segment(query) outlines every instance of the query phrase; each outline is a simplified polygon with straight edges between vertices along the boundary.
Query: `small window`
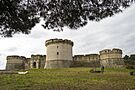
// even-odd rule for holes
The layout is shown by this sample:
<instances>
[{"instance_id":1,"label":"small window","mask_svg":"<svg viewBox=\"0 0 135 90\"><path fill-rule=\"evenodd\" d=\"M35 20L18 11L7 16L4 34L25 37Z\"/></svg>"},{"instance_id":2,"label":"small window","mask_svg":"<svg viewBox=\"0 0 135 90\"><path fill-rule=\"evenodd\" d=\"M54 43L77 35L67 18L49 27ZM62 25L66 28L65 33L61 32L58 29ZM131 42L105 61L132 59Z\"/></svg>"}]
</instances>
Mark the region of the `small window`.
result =
<instances>
[{"instance_id":1,"label":"small window","mask_svg":"<svg viewBox=\"0 0 135 90\"><path fill-rule=\"evenodd\" d=\"M59 55L59 52L57 52L57 55Z\"/></svg>"},{"instance_id":2,"label":"small window","mask_svg":"<svg viewBox=\"0 0 135 90\"><path fill-rule=\"evenodd\" d=\"M57 47L58 49L58 46Z\"/></svg>"}]
</instances>

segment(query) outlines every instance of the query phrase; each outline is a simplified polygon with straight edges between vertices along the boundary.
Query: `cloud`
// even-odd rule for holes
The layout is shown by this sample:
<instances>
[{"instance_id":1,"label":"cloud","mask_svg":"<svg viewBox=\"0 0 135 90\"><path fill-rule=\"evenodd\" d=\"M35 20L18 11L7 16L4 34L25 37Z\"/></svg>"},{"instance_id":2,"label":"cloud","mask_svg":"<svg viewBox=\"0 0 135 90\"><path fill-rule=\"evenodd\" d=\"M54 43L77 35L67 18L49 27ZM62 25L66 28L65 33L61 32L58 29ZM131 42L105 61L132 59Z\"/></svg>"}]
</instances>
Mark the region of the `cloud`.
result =
<instances>
[{"instance_id":1,"label":"cloud","mask_svg":"<svg viewBox=\"0 0 135 90\"><path fill-rule=\"evenodd\" d=\"M7 49L9 51L17 51L17 48L16 47L12 47Z\"/></svg>"}]
</instances>

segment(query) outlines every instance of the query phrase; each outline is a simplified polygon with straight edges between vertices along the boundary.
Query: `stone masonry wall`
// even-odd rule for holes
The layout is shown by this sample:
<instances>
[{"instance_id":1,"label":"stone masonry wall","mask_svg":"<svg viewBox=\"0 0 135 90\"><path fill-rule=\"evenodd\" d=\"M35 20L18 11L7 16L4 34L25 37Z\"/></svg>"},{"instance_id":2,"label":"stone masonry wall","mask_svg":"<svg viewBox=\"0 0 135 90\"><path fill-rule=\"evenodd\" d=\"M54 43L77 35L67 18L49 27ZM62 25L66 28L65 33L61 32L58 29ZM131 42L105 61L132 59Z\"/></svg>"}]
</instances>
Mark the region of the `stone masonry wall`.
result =
<instances>
[{"instance_id":1,"label":"stone masonry wall","mask_svg":"<svg viewBox=\"0 0 135 90\"><path fill-rule=\"evenodd\" d=\"M75 55L73 58L73 63L71 67L100 67L100 59L98 54L89 54L85 55Z\"/></svg>"},{"instance_id":2,"label":"stone masonry wall","mask_svg":"<svg viewBox=\"0 0 135 90\"><path fill-rule=\"evenodd\" d=\"M122 58L122 50L121 49L117 49L113 48L115 49L110 50L112 49L105 49L101 51L100 52L100 62L102 66L109 67L120 67L124 65L124 62Z\"/></svg>"},{"instance_id":3,"label":"stone masonry wall","mask_svg":"<svg viewBox=\"0 0 135 90\"><path fill-rule=\"evenodd\" d=\"M46 59L46 55L31 55L31 57L29 63L30 68L38 68L36 69L40 68L44 68Z\"/></svg>"},{"instance_id":4,"label":"stone masonry wall","mask_svg":"<svg viewBox=\"0 0 135 90\"><path fill-rule=\"evenodd\" d=\"M70 65L72 61L72 50L73 42L69 40L65 39L49 39L51 40L47 40L45 44L47 48L47 54L46 59L45 68L66 68L70 67Z\"/></svg>"},{"instance_id":5,"label":"stone masonry wall","mask_svg":"<svg viewBox=\"0 0 135 90\"><path fill-rule=\"evenodd\" d=\"M7 59L6 70L10 71L13 70L24 70L25 68L24 64L26 60L26 58L22 56L8 56Z\"/></svg>"}]
</instances>

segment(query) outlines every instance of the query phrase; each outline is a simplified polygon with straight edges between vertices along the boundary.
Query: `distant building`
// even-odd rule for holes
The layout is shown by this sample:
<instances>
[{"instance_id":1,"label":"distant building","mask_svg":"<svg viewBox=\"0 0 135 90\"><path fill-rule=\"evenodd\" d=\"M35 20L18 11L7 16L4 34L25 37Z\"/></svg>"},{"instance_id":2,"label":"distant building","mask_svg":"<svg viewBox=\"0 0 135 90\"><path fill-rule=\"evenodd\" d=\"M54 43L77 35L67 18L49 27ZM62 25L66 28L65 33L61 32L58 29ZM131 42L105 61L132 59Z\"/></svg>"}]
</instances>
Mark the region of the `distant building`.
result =
<instances>
[{"instance_id":1,"label":"distant building","mask_svg":"<svg viewBox=\"0 0 135 90\"><path fill-rule=\"evenodd\" d=\"M44 68L61 68L78 67L98 67L102 66L107 67L120 67L124 65L124 62L122 58L122 51L121 49L117 49L115 48L111 50L112 49L105 49L100 51L99 54L94 54L78 55L74 55L73 57L72 52L73 42L71 40L63 39L50 39L45 42L45 46L47 47L47 55L31 55L31 58L27 58L23 56L7 56L7 61L6 70L17 70L28 69L37 68L35 69Z\"/></svg>"}]
</instances>

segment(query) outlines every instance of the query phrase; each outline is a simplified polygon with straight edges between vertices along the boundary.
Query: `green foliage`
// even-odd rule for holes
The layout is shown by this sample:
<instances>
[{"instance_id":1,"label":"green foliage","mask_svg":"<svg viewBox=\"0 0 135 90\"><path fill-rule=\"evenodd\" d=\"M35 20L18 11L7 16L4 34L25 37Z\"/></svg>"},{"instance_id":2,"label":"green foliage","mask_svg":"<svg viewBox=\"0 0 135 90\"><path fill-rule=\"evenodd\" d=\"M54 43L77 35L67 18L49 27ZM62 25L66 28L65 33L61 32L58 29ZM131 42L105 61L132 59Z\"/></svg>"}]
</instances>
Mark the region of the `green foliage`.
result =
<instances>
[{"instance_id":1,"label":"green foliage","mask_svg":"<svg viewBox=\"0 0 135 90\"><path fill-rule=\"evenodd\" d=\"M27 4L27 0L0 0L0 35L7 36L7 37L11 37L13 34L21 32L22 33L26 34L30 33L31 28L35 26L35 24L39 22L39 16L36 16L38 12L38 10L34 1L34 0L32 2L32 0L28 3Z\"/></svg>"},{"instance_id":2,"label":"green foliage","mask_svg":"<svg viewBox=\"0 0 135 90\"><path fill-rule=\"evenodd\" d=\"M41 17L43 18L45 22L44 25L42 25L44 28L51 29L58 31L64 30L63 29L64 26L68 27L72 29L77 29L77 28L85 26L88 22L89 20L92 21L99 21L103 19L103 18L110 17L115 14L119 12L122 12L123 9L128 7L135 1L133 0L0 0L0 35L10 37L14 34L20 32L25 34L29 34L31 29L37 24L35 23L39 23Z\"/></svg>"},{"instance_id":3,"label":"green foliage","mask_svg":"<svg viewBox=\"0 0 135 90\"><path fill-rule=\"evenodd\" d=\"M129 72L134 71L132 70L121 68L105 68L105 72L103 74L101 73L89 73L89 70L92 68L64 68L62 69L35 69L29 70L29 73L25 75L13 74L1 74L0 77L0 90L55 90L95 90L117 90L124 90L131 89L129 90L135 89L135 81L134 83L135 77L129 75Z\"/></svg>"},{"instance_id":4,"label":"green foliage","mask_svg":"<svg viewBox=\"0 0 135 90\"><path fill-rule=\"evenodd\" d=\"M135 55L129 55L131 56L126 55L124 56L124 60L126 67L126 68L131 69L135 69Z\"/></svg>"}]
</instances>

